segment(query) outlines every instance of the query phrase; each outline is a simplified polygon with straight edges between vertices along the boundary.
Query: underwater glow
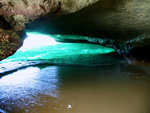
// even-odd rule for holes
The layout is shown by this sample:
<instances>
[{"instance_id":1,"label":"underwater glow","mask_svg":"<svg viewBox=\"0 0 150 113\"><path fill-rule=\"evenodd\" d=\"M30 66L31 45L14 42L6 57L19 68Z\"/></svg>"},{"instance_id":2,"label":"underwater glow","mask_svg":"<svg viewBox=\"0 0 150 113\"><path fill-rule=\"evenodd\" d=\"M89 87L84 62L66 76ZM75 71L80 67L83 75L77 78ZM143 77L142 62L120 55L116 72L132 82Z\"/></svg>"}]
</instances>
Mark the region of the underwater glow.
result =
<instances>
[{"instance_id":1,"label":"underwater glow","mask_svg":"<svg viewBox=\"0 0 150 113\"><path fill-rule=\"evenodd\" d=\"M2 63L18 61L39 61L46 62L54 64L81 65L97 65L106 63L110 63L110 61L116 62L117 58L117 57L112 55L108 55L108 53L112 53L116 51L115 50L111 48L99 45L87 43L60 43L56 42L53 38L50 37L55 37L55 35L51 35L47 36L39 33L34 33L31 32L27 33L29 37L24 41L23 47L22 47L13 55L7 58L0 62ZM67 37L68 38L70 36L60 35L59 34L59 38L63 38ZM73 36L74 38L78 38L80 36ZM97 60L95 62L95 59L99 59ZM113 60L111 59L112 57L113 59Z\"/></svg>"},{"instance_id":2,"label":"underwater glow","mask_svg":"<svg viewBox=\"0 0 150 113\"><path fill-rule=\"evenodd\" d=\"M39 46L54 45L59 43L57 42L52 38L50 36L41 34L42 33L32 32L27 32L28 37L25 39L23 45L21 49L26 48L30 48L38 46Z\"/></svg>"}]
</instances>

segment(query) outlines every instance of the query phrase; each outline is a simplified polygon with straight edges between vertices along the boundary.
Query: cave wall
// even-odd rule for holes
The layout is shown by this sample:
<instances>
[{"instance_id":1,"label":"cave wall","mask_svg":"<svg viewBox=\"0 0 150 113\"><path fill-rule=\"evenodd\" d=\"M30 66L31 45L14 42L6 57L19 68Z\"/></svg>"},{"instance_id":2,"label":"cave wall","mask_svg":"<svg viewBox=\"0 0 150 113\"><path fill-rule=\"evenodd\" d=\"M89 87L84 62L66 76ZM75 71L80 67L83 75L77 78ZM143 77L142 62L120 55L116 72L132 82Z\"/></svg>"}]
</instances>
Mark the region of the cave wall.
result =
<instances>
[{"instance_id":1,"label":"cave wall","mask_svg":"<svg viewBox=\"0 0 150 113\"><path fill-rule=\"evenodd\" d=\"M1 0L0 5L0 15L9 23L13 30L19 34L19 36L23 33L24 29L32 31L36 31L48 34L58 34L73 35L88 36L86 38L89 42L96 43L111 47L115 49L118 53L124 57L131 63L136 64L149 65L150 59L149 49L150 35L150 21L149 23L150 15L150 0L142 0L144 1L136 0L79 0L75 1L65 0L6 0Z\"/></svg>"},{"instance_id":2,"label":"cave wall","mask_svg":"<svg viewBox=\"0 0 150 113\"><path fill-rule=\"evenodd\" d=\"M29 25L27 29L31 30L36 28L36 30L43 33L54 34L63 34L74 35L87 36L87 40L90 42L97 43L114 48L117 52L125 58L126 58L129 63L138 64L142 64L149 65L149 61L150 55L148 51L149 51L148 45L149 47L150 29L150 21L149 23L150 15L150 0L141 1L137 0L99 0L97 2L74 13L66 15L50 20L49 19L45 19L45 21L37 20ZM40 26L35 26L37 22Z\"/></svg>"},{"instance_id":3,"label":"cave wall","mask_svg":"<svg viewBox=\"0 0 150 113\"><path fill-rule=\"evenodd\" d=\"M25 25L25 23L29 23L33 21L38 18L42 17L45 15L49 13L49 15L50 19L55 18L62 15L72 13L81 9L99 0L79 0L75 1L65 0L1 0L0 3L0 15L4 17L7 21L11 23L15 30L20 30L24 29Z\"/></svg>"}]
</instances>

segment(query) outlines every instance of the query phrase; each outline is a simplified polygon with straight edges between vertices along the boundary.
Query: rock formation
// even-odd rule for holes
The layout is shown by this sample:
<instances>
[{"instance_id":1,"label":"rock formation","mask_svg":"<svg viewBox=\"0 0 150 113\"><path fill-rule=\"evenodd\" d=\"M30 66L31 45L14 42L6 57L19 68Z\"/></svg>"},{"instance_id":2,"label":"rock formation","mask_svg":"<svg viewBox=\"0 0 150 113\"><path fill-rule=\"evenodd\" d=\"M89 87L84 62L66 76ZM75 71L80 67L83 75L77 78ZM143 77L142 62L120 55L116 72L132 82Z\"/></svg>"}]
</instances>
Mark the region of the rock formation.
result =
<instances>
[{"instance_id":1,"label":"rock formation","mask_svg":"<svg viewBox=\"0 0 150 113\"><path fill-rule=\"evenodd\" d=\"M23 39L22 38L26 36L24 32L25 31L19 31L18 33L12 29L12 28L9 22L8 22L2 17L0 17L0 60L1 60L15 53L17 49L21 47L23 42Z\"/></svg>"},{"instance_id":2,"label":"rock formation","mask_svg":"<svg viewBox=\"0 0 150 113\"><path fill-rule=\"evenodd\" d=\"M114 48L117 52L129 61L129 63L144 65L150 65L150 56L149 52L150 42L150 21L149 23L150 15L150 0L145 0L141 1L137 0L76 0L72 1L68 0L0 0L0 9L1 21L7 25L0 25L1 30L6 32L8 29L18 34L22 40L25 36L24 31L26 29L32 31L36 31L48 34L56 34L73 35L86 36L89 42L101 44L107 46ZM10 26L12 28L4 27L6 26ZM5 51L4 49L0 51ZM0 60L4 58L3 56Z\"/></svg>"}]
</instances>

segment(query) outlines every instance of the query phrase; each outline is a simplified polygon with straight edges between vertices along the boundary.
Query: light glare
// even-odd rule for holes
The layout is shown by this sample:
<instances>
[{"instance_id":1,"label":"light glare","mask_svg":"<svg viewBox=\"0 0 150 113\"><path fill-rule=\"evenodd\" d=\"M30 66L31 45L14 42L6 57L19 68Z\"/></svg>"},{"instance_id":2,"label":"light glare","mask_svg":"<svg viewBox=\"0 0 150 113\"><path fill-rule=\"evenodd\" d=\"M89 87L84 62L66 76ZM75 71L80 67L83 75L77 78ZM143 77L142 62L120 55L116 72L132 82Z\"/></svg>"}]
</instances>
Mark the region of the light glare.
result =
<instances>
[{"instance_id":1,"label":"light glare","mask_svg":"<svg viewBox=\"0 0 150 113\"><path fill-rule=\"evenodd\" d=\"M22 48L30 48L38 46L54 45L58 44L58 42L57 42L52 38L49 36L38 33L30 33L32 32L26 34L28 35L27 39L24 40L24 44L23 44Z\"/></svg>"}]
</instances>

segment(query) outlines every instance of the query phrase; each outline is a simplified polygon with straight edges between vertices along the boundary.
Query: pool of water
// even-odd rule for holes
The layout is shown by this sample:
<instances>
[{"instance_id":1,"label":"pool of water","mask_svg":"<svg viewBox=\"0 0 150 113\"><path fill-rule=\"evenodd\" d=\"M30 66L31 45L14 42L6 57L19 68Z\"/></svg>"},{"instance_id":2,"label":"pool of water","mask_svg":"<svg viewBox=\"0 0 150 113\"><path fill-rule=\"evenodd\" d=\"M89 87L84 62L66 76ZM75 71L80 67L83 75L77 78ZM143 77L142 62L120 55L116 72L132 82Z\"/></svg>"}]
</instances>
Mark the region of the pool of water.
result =
<instances>
[{"instance_id":1,"label":"pool of water","mask_svg":"<svg viewBox=\"0 0 150 113\"><path fill-rule=\"evenodd\" d=\"M0 105L1 111L11 113L150 113L150 106L150 68L148 67L131 65L124 63L119 64L110 65L104 66L93 67L75 66L62 66L42 65L38 65L26 67L4 75L0 79Z\"/></svg>"},{"instance_id":2,"label":"pool of water","mask_svg":"<svg viewBox=\"0 0 150 113\"><path fill-rule=\"evenodd\" d=\"M33 34L31 33L27 39L25 39L23 46L13 55L7 58L0 62L0 74L6 72L7 72L18 69L19 68L26 67L32 65L42 64L61 65L80 66L97 66L114 64L122 62L127 62L127 61L116 53L114 49L100 45L93 44L89 43L76 43L78 42L70 43L63 43L57 42L52 38L50 36L46 36L38 33ZM60 35L59 38L67 38L71 37L72 39L72 36L64 36ZM74 36L74 39L82 38L78 36Z\"/></svg>"},{"instance_id":3,"label":"pool of water","mask_svg":"<svg viewBox=\"0 0 150 113\"><path fill-rule=\"evenodd\" d=\"M100 45L89 44L84 42L85 43L56 43L55 41L47 41L45 46L41 45L43 43L42 40L48 40L43 37L33 45L33 42L28 45L24 46L18 50L15 54L0 62L0 113L150 113L150 67L141 66L133 65L128 64L126 60L118 55L112 48L104 47ZM75 35L74 40L83 40L83 37L76 37ZM34 36L33 39L37 38L37 36ZM49 45L52 42L54 44ZM58 38L63 37L59 36Z\"/></svg>"}]
</instances>

